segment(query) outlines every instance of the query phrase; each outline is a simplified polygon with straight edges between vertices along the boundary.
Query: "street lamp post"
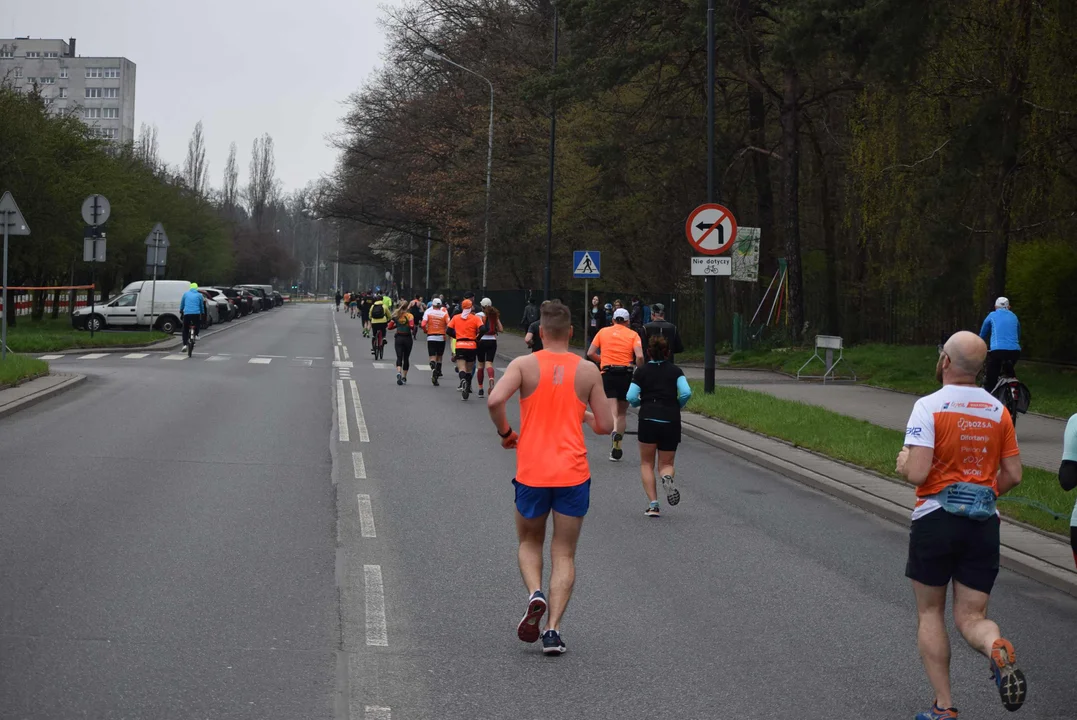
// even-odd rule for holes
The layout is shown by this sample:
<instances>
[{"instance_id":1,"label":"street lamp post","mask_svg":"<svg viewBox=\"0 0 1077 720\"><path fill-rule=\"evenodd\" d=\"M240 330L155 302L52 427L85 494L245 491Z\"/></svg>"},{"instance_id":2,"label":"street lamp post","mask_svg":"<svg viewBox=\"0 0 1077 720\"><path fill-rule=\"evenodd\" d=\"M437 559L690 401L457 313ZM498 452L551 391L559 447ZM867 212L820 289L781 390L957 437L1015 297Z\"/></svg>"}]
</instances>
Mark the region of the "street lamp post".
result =
<instances>
[{"instance_id":1,"label":"street lamp post","mask_svg":"<svg viewBox=\"0 0 1077 720\"><path fill-rule=\"evenodd\" d=\"M544 276L544 300L550 300L551 282L551 254L553 227L554 183L556 128L556 106L554 101L551 97L550 114L549 163L546 248ZM554 8L553 71L555 74L558 62L559 28L559 18L558 9L555 3Z\"/></svg>"},{"instance_id":2,"label":"street lamp post","mask_svg":"<svg viewBox=\"0 0 1077 720\"><path fill-rule=\"evenodd\" d=\"M488 78L441 55L430 48L426 48L422 54L428 58L444 62L458 68L483 80L488 84L490 95L489 130L488 139L488 156L486 178L486 197L482 281L482 294L486 294L488 260L490 207L491 193L492 163L494 126L494 88L492 83Z\"/></svg>"}]
</instances>

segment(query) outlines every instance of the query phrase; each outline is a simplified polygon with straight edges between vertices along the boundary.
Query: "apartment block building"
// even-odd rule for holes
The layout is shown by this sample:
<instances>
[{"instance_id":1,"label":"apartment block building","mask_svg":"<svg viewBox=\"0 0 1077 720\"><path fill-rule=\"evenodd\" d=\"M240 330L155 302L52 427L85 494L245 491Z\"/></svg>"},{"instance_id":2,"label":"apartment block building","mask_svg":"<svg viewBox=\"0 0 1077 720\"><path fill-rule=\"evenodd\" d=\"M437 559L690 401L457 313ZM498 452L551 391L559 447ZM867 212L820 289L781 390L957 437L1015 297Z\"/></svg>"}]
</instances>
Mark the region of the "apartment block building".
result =
<instances>
[{"instance_id":1,"label":"apartment block building","mask_svg":"<svg viewBox=\"0 0 1077 720\"><path fill-rule=\"evenodd\" d=\"M52 111L60 113L76 113L91 129L96 136L122 143L133 143L135 135L134 120L136 80L136 64L122 57L81 57L76 54L76 40L35 39L23 38L0 38L0 81L29 92L36 87Z\"/></svg>"}]
</instances>

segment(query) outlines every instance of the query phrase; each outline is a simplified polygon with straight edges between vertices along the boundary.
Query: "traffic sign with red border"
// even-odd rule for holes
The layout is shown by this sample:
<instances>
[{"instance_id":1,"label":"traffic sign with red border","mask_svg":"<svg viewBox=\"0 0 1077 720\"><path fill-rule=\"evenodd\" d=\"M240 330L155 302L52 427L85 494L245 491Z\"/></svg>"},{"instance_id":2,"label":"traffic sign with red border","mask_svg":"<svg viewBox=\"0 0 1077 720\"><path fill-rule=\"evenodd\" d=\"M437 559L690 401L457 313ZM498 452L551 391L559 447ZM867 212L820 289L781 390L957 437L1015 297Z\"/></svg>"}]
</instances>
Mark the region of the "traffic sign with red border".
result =
<instances>
[{"instance_id":1,"label":"traffic sign with red border","mask_svg":"<svg viewBox=\"0 0 1077 720\"><path fill-rule=\"evenodd\" d=\"M695 209L690 215L686 223L686 236L693 249L705 255L721 255L727 253L733 246L737 233L737 224L733 213L727 208L718 204L703 204Z\"/></svg>"}]
</instances>

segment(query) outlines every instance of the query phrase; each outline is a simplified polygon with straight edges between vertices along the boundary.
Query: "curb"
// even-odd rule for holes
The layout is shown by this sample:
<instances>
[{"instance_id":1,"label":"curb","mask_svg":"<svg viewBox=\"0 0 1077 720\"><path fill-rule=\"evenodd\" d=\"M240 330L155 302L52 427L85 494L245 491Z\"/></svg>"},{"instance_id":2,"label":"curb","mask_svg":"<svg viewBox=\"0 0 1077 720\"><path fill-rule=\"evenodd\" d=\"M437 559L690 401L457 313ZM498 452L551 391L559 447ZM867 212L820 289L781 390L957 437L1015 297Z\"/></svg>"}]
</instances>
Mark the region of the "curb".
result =
<instances>
[{"instance_id":1,"label":"curb","mask_svg":"<svg viewBox=\"0 0 1077 720\"><path fill-rule=\"evenodd\" d=\"M693 413L683 413L682 418L682 432L686 435L792 480L844 501L868 512L905 527L909 527L911 523L909 508L833 478L804 468L770 453L740 444L720 435L701 428L686 420L684 415L693 416ZM1059 568L1040 559L1004 544L1001 549L1001 566L1077 598L1077 574ZM728 425L712 418L707 418L723 427ZM1003 519L1003 529L1011 521Z\"/></svg>"},{"instance_id":2,"label":"curb","mask_svg":"<svg viewBox=\"0 0 1077 720\"><path fill-rule=\"evenodd\" d=\"M0 410L0 418L4 417L41 402L86 381L86 375L53 373L47 377L66 377L67 379L57 384L39 391Z\"/></svg>"}]
</instances>

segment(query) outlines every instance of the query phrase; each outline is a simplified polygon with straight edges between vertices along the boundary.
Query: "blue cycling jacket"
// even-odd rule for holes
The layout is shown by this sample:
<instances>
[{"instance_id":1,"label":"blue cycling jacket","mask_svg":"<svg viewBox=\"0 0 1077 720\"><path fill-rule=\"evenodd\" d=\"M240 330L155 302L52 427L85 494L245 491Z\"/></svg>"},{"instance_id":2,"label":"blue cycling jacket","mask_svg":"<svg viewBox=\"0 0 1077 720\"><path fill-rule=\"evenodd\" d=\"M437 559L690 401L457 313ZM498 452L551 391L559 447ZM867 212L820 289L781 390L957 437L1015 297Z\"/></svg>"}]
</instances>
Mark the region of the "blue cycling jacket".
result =
<instances>
[{"instance_id":1,"label":"blue cycling jacket","mask_svg":"<svg viewBox=\"0 0 1077 720\"><path fill-rule=\"evenodd\" d=\"M1018 318L1010 309L1000 308L988 314L985 319L979 334L985 341L990 340L989 347L990 351L1003 350L1021 350L1019 341L1020 327Z\"/></svg>"},{"instance_id":2,"label":"blue cycling jacket","mask_svg":"<svg viewBox=\"0 0 1077 720\"><path fill-rule=\"evenodd\" d=\"M191 289L182 296L180 305L182 314L187 315L199 315L203 313L204 307L204 298L197 290Z\"/></svg>"}]
</instances>

